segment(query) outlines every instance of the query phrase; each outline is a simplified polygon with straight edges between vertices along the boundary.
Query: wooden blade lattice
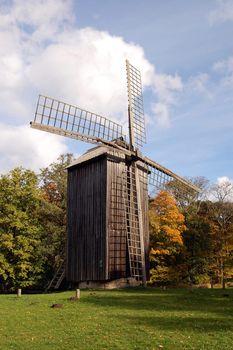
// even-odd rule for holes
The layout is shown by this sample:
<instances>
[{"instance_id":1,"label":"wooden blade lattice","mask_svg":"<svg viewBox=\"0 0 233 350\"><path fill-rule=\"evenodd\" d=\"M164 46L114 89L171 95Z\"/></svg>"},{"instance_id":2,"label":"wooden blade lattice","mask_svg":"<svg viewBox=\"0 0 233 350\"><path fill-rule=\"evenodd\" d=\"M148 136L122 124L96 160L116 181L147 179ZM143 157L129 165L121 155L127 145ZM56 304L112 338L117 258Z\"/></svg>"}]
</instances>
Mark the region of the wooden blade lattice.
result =
<instances>
[{"instance_id":1,"label":"wooden blade lattice","mask_svg":"<svg viewBox=\"0 0 233 350\"><path fill-rule=\"evenodd\" d=\"M132 146L136 145L137 147L141 147L146 142L145 121L144 112L142 91L141 76L140 71L130 64L128 60L126 60L127 82L128 92L129 114L129 122L130 142Z\"/></svg>"},{"instance_id":2,"label":"wooden blade lattice","mask_svg":"<svg viewBox=\"0 0 233 350\"><path fill-rule=\"evenodd\" d=\"M173 180L173 177L158 169L151 166L148 166L149 175L148 176L148 182L149 186L151 186L155 187L159 190L165 189L166 185Z\"/></svg>"},{"instance_id":3,"label":"wooden blade lattice","mask_svg":"<svg viewBox=\"0 0 233 350\"><path fill-rule=\"evenodd\" d=\"M76 139L92 143L101 143L101 140L111 141L123 137L122 126L106 118L99 115L62 102L52 98L40 95L38 101L34 122L31 122L31 127Z\"/></svg>"},{"instance_id":4,"label":"wooden blade lattice","mask_svg":"<svg viewBox=\"0 0 233 350\"><path fill-rule=\"evenodd\" d=\"M155 188L155 190L170 190L170 189L174 191L175 186L178 192L179 191L180 195L187 195L189 192L193 197L193 194L197 196L200 191L200 189L196 186L190 182L174 173L168 169L153 161L146 157L145 156L144 161L148 168L148 183L150 187Z\"/></svg>"},{"instance_id":5,"label":"wooden blade lattice","mask_svg":"<svg viewBox=\"0 0 233 350\"><path fill-rule=\"evenodd\" d=\"M145 263L144 244L142 222L142 214L140 206L141 206L140 200L138 196L140 192L138 175L137 172L136 164L132 163L125 177L124 185L125 201L126 224L127 230L127 237L129 257L130 268L131 276L138 280L145 282L146 278Z\"/></svg>"},{"instance_id":6,"label":"wooden blade lattice","mask_svg":"<svg viewBox=\"0 0 233 350\"><path fill-rule=\"evenodd\" d=\"M137 280L145 283L146 279L145 260L144 243L142 226L139 224L142 219L138 195L140 191L138 187L137 180L136 166L134 163L128 170L123 173L122 177L117 177L117 181L112 182L111 214L110 231L110 235L114 235L115 239L115 245L111 249L120 249L119 240L121 240L125 234L127 241L130 271L130 275ZM118 253L118 257L125 258L124 251Z\"/></svg>"},{"instance_id":7,"label":"wooden blade lattice","mask_svg":"<svg viewBox=\"0 0 233 350\"><path fill-rule=\"evenodd\" d=\"M109 243L109 270L114 274L109 278L119 278L126 277L127 272L126 269L127 256L126 252L127 232L125 208L124 193L124 189L122 181L124 181L122 177L117 176L115 180L111 182L111 186L110 207L108 227Z\"/></svg>"}]
</instances>

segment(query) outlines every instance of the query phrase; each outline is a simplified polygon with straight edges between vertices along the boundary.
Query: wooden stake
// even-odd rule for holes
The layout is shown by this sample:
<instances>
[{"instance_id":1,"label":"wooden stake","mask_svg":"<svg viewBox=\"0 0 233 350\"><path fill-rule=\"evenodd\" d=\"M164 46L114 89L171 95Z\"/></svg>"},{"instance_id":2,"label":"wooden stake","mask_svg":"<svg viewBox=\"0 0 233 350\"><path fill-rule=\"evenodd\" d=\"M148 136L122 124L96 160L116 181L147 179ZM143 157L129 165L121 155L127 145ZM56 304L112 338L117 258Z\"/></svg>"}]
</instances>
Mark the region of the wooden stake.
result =
<instances>
[{"instance_id":1,"label":"wooden stake","mask_svg":"<svg viewBox=\"0 0 233 350\"><path fill-rule=\"evenodd\" d=\"M17 297L21 297L22 292L21 288L18 288L17 291Z\"/></svg>"},{"instance_id":2,"label":"wooden stake","mask_svg":"<svg viewBox=\"0 0 233 350\"><path fill-rule=\"evenodd\" d=\"M78 299L80 299L80 289L76 289L75 293L75 297Z\"/></svg>"}]
</instances>

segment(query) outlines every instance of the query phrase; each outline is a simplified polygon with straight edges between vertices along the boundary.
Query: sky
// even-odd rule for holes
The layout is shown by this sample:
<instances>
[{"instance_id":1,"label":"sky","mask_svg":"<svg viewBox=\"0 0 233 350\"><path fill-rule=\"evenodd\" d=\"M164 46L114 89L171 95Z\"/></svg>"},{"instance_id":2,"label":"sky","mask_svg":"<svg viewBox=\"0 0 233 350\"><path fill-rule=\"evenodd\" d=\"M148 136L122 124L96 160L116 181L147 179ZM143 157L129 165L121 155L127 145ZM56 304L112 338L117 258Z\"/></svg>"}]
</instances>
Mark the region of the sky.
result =
<instances>
[{"instance_id":1,"label":"sky","mask_svg":"<svg viewBox=\"0 0 233 350\"><path fill-rule=\"evenodd\" d=\"M233 180L233 0L117 0L26 0L0 0L0 126L1 130L0 145L0 173L4 173L19 165L36 171L56 160L59 155L68 152L80 155L91 146L80 141L71 140L30 128L29 123L34 117L38 94L47 95L107 117L122 124L127 133L127 90L125 64L125 58L141 71L143 86L144 105L147 135L147 143L142 149L142 153L182 176L203 176L215 183L226 179Z\"/></svg>"}]
</instances>

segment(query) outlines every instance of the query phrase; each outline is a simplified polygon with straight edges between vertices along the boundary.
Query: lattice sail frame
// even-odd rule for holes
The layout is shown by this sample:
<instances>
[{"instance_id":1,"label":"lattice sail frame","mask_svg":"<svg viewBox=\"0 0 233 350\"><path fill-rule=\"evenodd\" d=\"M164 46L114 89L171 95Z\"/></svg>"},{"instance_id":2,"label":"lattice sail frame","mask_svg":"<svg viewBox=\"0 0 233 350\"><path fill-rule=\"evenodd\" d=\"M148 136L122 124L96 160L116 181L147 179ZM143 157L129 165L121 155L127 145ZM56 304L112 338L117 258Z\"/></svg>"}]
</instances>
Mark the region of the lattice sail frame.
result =
<instances>
[{"instance_id":1,"label":"lattice sail frame","mask_svg":"<svg viewBox=\"0 0 233 350\"><path fill-rule=\"evenodd\" d=\"M137 196L140 191L138 180L142 186L145 184L145 179L140 177L140 181L139 178L138 171L136 163L133 163L128 169L123 172L121 178L119 175L116 180L112 182L112 196L110 209L111 211L111 222L109 223L110 235L115 235L116 240L125 236L127 240L128 255L129 259L130 275L137 280L142 281L144 285L146 281L145 255L144 246L144 241L142 223L142 213L140 205L140 197ZM122 255L124 254L124 250L120 250ZM126 258L124 255L121 257Z\"/></svg>"},{"instance_id":2,"label":"lattice sail frame","mask_svg":"<svg viewBox=\"0 0 233 350\"><path fill-rule=\"evenodd\" d=\"M129 127L129 134L131 147L132 146L142 147L145 142L146 144L145 118L144 115L143 99L142 90L141 75L140 71L130 64L128 60L126 60L127 85L128 91Z\"/></svg>"},{"instance_id":3,"label":"lattice sail frame","mask_svg":"<svg viewBox=\"0 0 233 350\"><path fill-rule=\"evenodd\" d=\"M127 238L127 230L125 218L124 192L122 184L122 177L117 176L115 181L111 181L111 196L110 201L109 224L108 228L109 232L109 240L112 242L109 246L109 257L110 255L109 266L111 272L114 268L117 272L125 269L127 258L125 247L126 242ZM119 278L126 277L127 274L118 276ZM122 266L122 262L124 265Z\"/></svg>"},{"instance_id":4,"label":"lattice sail frame","mask_svg":"<svg viewBox=\"0 0 233 350\"><path fill-rule=\"evenodd\" d=\"M147 164L148 172L148 182L149 192L153 193L154 192L158 192L164 190L169 191L174 193L175 187L184 196L191 195L192 197L196 196L197 197L200 190L199 188L185 179L172 172L159 164L152 161L145 156L145 163Z\"/></svg>"},{"instance_id":5,"label":"lattice sail frame","mask_svg":"<svg viewBox=\"0 0 233 350\"><path fill-rule=\"evenodd\" d=\"M104 140L109 141L120 138L125 138L122 131L122 126L115 122L97 114L63 102L43 95L39 95L34 121L35 122L31 122L31 127L38 129L73 138L92 143L100 143Z\"/></svg>"}]
</instances>

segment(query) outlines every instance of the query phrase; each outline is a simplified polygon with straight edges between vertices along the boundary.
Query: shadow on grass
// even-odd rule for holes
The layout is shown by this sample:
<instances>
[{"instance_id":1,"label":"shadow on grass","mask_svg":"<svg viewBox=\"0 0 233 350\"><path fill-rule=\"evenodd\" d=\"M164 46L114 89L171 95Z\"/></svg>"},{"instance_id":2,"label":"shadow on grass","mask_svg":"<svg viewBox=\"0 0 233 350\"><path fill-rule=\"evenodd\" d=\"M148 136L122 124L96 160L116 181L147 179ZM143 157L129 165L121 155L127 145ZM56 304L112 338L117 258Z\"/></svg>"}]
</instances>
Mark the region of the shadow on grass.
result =
<instances>
[{"instance_id":1,"label":"shadow on grass","mask_svg":"<svg viewBox=\"0 0 233 350\"><path fill-rule=\"evenodd\" d=\"M139 329L145 327L151 327L152 329L178 332L187 331L191 331L197 334L205 333L210 335L233 330L233 311L232 307L233 291L230 292L228 297L224 296L224 292L220 290L167 290L149 289L142 290L104 291L94 291L85 292L84 296L81 300L82 304L94 305L104 311L114 319L122 323L134 325Z\"/></svg>"},{"instance_id":2,"label":"shadow on grass","mask_svg":"<svg viewBox=\"0 0 233 350\"><path fill-rule=\"evenodd\" d=\"M162 316L164 317L153 316L149 317L135 316L114 315L113 317L121 321L136 325L138 329L150 326L158 331L170 331L187 332L199 333L197 334L204 333L209 335L211 334L215 335L218 333L220 333L233 330L232 322L226 319L218 317L211 319L196 317L181 317L177 316L172 317Z\"/></svg>"},{"instance_id":3,"label":"shadow on grass","mask_svg":"<svg viewBox=\"0 0 233 350\"><path fill-rule=\"evenodd\" d=\"M186 313L195 314L203 318L205 323L207 316L213 320L222 319L224 318L233 320L233 290L225 292L221 290L182 290L178 289L162 290L148 288L143 290L124 290L119 292L113 291L105 291L89 292L83 300L82 298L82 303L86 303L107 308L119 308L124 310L145 311L147 310L156 314L165 312L175 314L177 314L176 321L177 323L179 314Z\"/></svg>"}]
</instances>

